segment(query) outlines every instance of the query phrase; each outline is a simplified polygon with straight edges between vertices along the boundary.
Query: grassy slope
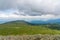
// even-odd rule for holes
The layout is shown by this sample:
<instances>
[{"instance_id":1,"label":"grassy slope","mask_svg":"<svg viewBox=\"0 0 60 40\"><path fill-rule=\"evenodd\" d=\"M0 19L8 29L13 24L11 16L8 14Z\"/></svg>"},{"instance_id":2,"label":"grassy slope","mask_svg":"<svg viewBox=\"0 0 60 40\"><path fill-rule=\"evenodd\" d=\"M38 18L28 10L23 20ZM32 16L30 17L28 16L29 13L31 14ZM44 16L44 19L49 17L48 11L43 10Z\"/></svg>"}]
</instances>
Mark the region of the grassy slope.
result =
<instances>
[{"instance_id":1,"label":"grassy slope","mask_svg":"<svg viewBox=\"0 0 60 40\"><path fill-rule=\"evenodd\" d=\"M38 25L33 26L35 25L29 25L25 23L8 23L6 24L1 24L0 27L0 35L22 35L31 34L29 35L36 34L60 34L60 30L56 30L50 29L47 27L42 26L44 25L38 26L40 25L36 26Z\"/></svg>"}]
</instances>

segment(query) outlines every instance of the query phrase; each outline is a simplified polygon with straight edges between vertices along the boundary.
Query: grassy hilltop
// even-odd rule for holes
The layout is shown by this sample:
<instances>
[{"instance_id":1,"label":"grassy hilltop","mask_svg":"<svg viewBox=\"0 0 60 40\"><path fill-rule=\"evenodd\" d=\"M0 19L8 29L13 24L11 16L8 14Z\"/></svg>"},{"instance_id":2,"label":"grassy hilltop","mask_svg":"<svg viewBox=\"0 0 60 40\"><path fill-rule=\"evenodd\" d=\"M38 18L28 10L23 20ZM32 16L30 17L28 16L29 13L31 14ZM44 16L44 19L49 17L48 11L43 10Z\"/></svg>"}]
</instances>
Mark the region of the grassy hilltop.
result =
<instances>
[{"instance_id":1,"label":"grassy hilltop","mask_svg":"<svg viewBox=\"0 0 60 40\"><path fill-rule=\"evenodd\" d=\"M40 25L33 25L28 23L24 21L11 21L13 22L9 22L2 24L0 24L0 35L27 35L40 34L60 34L59 25L60 27L60 25L56 24L50 25L52 24Z\"/></svg>"}]
</instances>

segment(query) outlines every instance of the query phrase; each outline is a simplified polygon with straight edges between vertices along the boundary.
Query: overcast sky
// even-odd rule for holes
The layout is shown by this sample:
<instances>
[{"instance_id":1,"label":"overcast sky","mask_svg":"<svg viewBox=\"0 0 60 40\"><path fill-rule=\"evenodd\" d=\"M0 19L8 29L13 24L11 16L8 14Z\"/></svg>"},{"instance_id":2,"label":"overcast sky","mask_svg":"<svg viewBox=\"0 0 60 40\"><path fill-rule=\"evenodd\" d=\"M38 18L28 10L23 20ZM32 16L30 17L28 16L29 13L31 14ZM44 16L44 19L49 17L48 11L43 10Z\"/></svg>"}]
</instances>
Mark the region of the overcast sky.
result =
<instances>
[{"instance_id":1,"label":"overcast sky","mask_svg":"<svg viewBox=\"0 0 60 40\"><path fill-rule=\"evenodd\" d=\"M60 0L0 0L0 20L6 20L4 19L12 20L16 20L20 19L27 20L47 20L56 19L60 19Z\"/></svg>"}]
</instances>

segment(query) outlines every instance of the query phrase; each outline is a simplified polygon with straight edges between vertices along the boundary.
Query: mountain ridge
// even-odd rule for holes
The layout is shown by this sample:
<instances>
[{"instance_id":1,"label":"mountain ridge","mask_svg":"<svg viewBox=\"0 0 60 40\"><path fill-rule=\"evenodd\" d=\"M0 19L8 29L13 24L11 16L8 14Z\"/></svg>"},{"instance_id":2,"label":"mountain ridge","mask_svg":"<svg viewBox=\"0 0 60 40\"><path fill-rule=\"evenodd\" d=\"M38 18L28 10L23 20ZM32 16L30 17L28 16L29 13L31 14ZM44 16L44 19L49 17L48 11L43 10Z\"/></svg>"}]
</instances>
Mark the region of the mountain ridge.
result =
<instances>
[{"instance_id":1,"label":"mountain ridge","mask_svg":"<svg viewBox=\"0 0 60 40\"><path fill-rule=\"evenodd\" d=\"M60 19L57 19L53 20L49 20L45 21L39 20L34 20L30 21L30 23L35 24L60 24Z\"/></svg>"},{"instance_id":2,"label":"mountain ridge","mask_svg":"<svg viewBox=\"0 0 60 40\"><path fill-rule=\"evenodd\" d=\"M55 19L57 20L50 20L46 21L38 20L33 20L29 21L19 20L11 21L3 23L2 24L14 23L20 23L31 24L36 24L34 25L39 24L60 24L60 19Z\"/></svg>"}]
</instances>

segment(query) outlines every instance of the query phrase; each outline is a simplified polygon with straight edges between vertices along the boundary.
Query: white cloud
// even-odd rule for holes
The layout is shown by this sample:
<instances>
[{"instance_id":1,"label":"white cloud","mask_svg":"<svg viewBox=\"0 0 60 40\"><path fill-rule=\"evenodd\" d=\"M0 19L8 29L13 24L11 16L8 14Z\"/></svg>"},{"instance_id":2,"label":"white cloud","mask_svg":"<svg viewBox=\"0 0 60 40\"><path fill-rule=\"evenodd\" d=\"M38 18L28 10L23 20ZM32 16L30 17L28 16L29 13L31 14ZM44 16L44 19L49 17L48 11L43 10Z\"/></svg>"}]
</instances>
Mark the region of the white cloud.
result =
<instances>
[{"instance_id":1,"label":"white cloud","mask_svg":"<svg viewBox=\"0 0 60 40\"><path fill-rule=\"evenodd\" d=\"M42 15L47 14L52 14L56 15L56 14L60 15L60 11L59 13L60 7L60 0L18 0L17 5L18 3L18 7L17 7L20 11L24 11L26 13L24 14L35 15L41 15L44 14Z\"/></svg>"},{"instance_id":2,"label":"white cloud","mask_svg":"<svg viewBox=\"0 0 60 40\"><path fill-rule=\"evenodd\" d=\"M38 16L34 16L24 15L26 16L19 14L21 15L18 15L14 13L7 14L2 12L0 12L0 19L6 19L11 20L12 19L19 20L17 19L22 20L43 20L44 21L52 19L59 19L60 17L60 15L56 15L58 16L50 14Z\"/></svg>"},{"instance_id":3,"label":"white cloud","mask_svg":"<svg viewBox=\"0 0 60 40\"><path fill-rule=\"evenodd\" d=\"M59 12L60 8L60 0L0 0L0 10L15 9L16 10L17 9L25 13L25 14L32 15L36 15L49 14L59 14L60 16L60 10Z\"/></svg>"},{"instance_id":4,"label":"white cloud","mask_svg":"<svg viewBox=\"0 0 60 40\"><path fill-rule=\"evenodd\" d=\"M0 0L0 19L23 19L23 20L34 20L35 19L35 20L49 20L49 19L57 19L60 18L60 0ZM9 10L10 12L7 11L5 10ZM6 12L3 12L3 11L6 11ZM12 9L12 10L11 10ZM12 12L11 12L12 11ZM16 13L17 12L17 13Z\"/></svg>"}]
</instances>

